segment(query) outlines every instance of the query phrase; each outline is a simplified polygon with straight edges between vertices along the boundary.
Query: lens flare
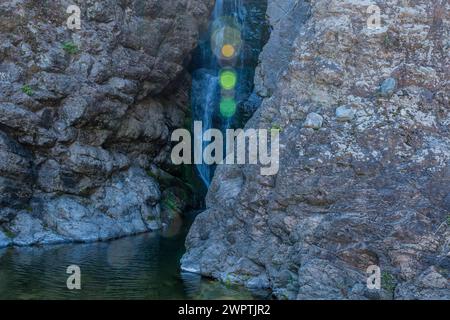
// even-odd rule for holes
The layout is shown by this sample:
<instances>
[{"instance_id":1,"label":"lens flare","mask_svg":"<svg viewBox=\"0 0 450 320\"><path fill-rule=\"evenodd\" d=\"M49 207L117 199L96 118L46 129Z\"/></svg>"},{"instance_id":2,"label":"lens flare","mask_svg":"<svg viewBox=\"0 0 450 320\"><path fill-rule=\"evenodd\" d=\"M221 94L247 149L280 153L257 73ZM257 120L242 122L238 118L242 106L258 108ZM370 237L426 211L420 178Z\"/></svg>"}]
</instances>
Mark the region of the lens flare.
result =
<instances>
[{"instance_id":1,"label":"lens flare","mask_svg":"<svg viewBox=\"0 0 450 320\"><path fill-rule=\"evenodd\" d=\"M235 52L234 46L229 44L225 44L222 48L222 53L223 57L227 58L231 58L234 57L236 50Z\"/></svg>"},{"instance_id":2,"label":"lens flare","mask_svg":"<svg viewBox=\"0 0 450 320\"><path fill-rule=\"evenodd\" d=\"M241 26L234 17L223 16L217 19L213 22L211 36L211 47L213 52L219 60L231 60L238 54L241 49L242 43Z\"/></svg>"},{"instance_id":3,"label":"lens flare","mask_svg":"<svg viewBox=\"0 0 450 320\"><path fill-rule=\"evenodd\" d=\"M224 98L220 103L220 112L223 117L227 118L231 118L236 112L237 105L234 99L230 98Z\"/></svg>"},{"instance_id":4,"label":"lens flare","mask_svg":"<svg viewBox=\"0 0 450 320\"><path fill-rule=\"evenodd\" d=\"M235 71L230 69L225 69L220 72L219 79L220 84L222 88L226 90L230 90L234 89L237 83L237 75Z\"/></svg>"}]
</instances>

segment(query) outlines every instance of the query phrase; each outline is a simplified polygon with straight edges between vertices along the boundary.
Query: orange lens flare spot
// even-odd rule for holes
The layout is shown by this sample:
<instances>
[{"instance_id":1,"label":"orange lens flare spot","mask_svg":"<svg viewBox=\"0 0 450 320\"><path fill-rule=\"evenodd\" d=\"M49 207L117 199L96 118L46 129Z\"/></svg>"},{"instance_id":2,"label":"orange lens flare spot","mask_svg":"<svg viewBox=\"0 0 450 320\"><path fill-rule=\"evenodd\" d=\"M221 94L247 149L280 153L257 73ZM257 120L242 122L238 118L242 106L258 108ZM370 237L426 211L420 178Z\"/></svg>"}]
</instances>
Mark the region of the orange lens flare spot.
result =
<instances>
[{"instance_id":1,"label":"orange lens flare spot","mask_svg":"<svg viewBox=\"0 0 450 320\"><path fill-rule=\"evenodd\" d=\"M235 53L235 47L229 44L225 44L222 48L222 55L226 58L231 58L233 57Z\"/></svg>"}]
</instances>

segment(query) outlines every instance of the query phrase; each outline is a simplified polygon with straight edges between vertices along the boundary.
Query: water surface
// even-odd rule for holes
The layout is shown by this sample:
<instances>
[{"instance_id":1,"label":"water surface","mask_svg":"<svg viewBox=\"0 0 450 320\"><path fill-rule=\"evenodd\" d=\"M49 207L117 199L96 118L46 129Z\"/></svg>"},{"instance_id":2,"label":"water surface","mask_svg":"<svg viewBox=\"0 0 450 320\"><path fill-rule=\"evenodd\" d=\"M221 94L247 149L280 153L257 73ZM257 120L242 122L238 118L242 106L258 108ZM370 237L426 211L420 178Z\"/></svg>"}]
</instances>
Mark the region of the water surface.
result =
<instances>
[{"instance_id":1,"label":"water surface","mask_svg":"<svg viewBox=\"0 0 450 320\"><path fill-rule=\"evenodd\" d=\"M66 244L36 247L8 248L0 249L0 299L251 299L268 297L266 292L251 292L240 286L229 286L188 273L182 273L179 268L179 261L184 251L184 242L189 223L165 233L149 233L107 242L83 244ZM81 290L68 290L66 284L69 274L65 274L67 267L74 264L81 267Z\"/></svg>"}]
</instances>

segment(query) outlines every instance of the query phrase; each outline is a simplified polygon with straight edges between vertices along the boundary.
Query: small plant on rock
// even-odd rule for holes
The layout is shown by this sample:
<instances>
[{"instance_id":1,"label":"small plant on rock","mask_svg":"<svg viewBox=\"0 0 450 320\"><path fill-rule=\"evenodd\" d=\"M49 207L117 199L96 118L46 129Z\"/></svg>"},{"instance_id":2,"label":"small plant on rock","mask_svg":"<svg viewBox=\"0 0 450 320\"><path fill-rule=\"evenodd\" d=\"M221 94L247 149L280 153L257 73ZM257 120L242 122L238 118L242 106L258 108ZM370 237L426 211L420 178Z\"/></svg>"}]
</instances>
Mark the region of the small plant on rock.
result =
<instances>
[{"instance_id":1,"label":"small plant on rock","mask_svg":"<svg viewBox=\"0 0 450 320\"><path fill-rule=\"evenodd\" d=\"M172 193L168 193L166 197L164 197L161 204L162 204L162 208L168 212L171 218L172 216L172 219L175 215L180 213L180 209L177 202L176 198Z\"/></svg>"},{"instance_id":2,"label":"small plant on rock","mask_svg":"<svg viewBox=\"0 0 450 320\"><path fill-rule=\"evenodd\" d=\"M72 55L76 54L80 51L79 50L77 46L77 45L72 42L67 42L63 43L63 49L68 53Z\"/></svg>"},{"instance_id":3,"label":"small plant on rock","mask_svg":"<svg viewBox=\"0 0 450 320\"><path fill-rule=\"evenodd\" d=\"M282 132L282 129L280 125L279 124L275 124L271 127L270 131L277 131Z\"/></svg>"},{"instance_id":4,"label":"small plant on rock","mask_svg":"<svg viewBox=\"0 0 450 320\"><path fill-rule=\"evenodd\" d=\"M15 238L16 234L14 234L11 230L7 229L3 229L5 230L3 231L6 236L11 239Z\"/></svg>"},{"instance_id":5,"label":"small plant on rock","mask_svg":"<svg viewBox=\"0 0 450 320\"><path fill-rule=\"evenodd\" d=\"M395 289L395 279L393 275L387 272L382 272L381 280L382 288L389 292L393 294Z\"/></svg>"},{"instance_id":6,"label":"small plant on rock","mask_svg":"<svg viewBox=\"0 0 450 320\"><path fill-rule=\"evenodd\" d=\"M24 85L22 88L22 92L29 96L32 96L34 93L33 89L28 85Z\"/></svg>"}]
</instances>

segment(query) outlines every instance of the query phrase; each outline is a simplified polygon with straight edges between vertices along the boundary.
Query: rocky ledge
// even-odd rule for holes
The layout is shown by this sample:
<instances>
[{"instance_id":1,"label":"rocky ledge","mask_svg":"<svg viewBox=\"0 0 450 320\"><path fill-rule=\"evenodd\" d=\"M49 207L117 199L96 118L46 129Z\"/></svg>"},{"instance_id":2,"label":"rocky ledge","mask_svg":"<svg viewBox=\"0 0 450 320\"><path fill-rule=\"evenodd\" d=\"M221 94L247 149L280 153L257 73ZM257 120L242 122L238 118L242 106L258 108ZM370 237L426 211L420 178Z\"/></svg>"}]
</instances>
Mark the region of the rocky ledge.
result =
<instances>
[{"instance_id":1,"label":"rocky ledge","mask_svg":"<svg viewBox=\"0 0 450 320\"><path fill-rule=\"evenodd\" d=\"M81 30L68 30L67 19L72 15L66 12L72 1L1 0L0 9L0 154L0 246L58 242L103 240L146 231L161 227L160 189L153 173L155 167L164 168L168 161L169 134L172 130L183 126L185 117L189 110L190 80L185 69L190 53L197 44L199 33L206 23L213 4L213 0L169 0L153 1L133 0L77 1L81 14Z\"/></svg>"}]
</instances>

